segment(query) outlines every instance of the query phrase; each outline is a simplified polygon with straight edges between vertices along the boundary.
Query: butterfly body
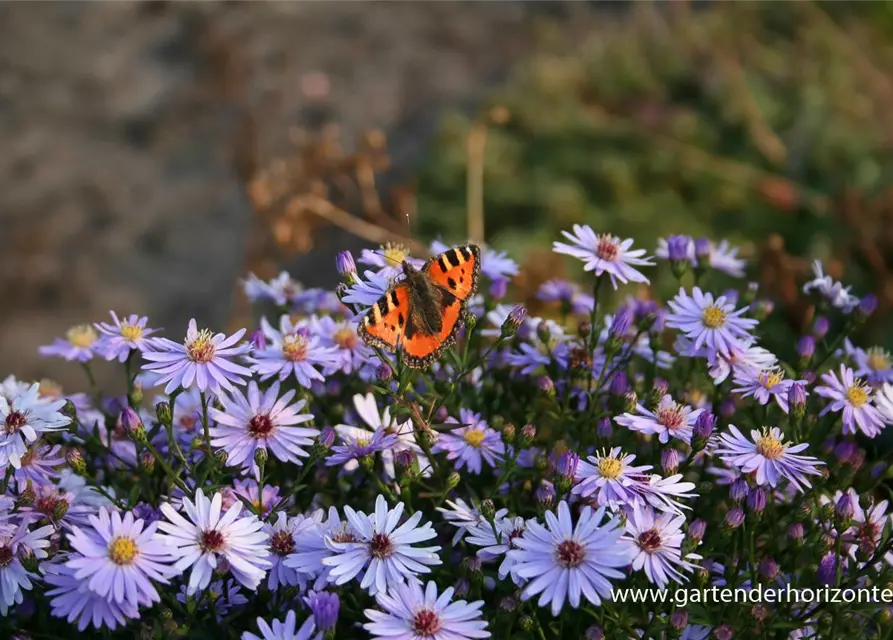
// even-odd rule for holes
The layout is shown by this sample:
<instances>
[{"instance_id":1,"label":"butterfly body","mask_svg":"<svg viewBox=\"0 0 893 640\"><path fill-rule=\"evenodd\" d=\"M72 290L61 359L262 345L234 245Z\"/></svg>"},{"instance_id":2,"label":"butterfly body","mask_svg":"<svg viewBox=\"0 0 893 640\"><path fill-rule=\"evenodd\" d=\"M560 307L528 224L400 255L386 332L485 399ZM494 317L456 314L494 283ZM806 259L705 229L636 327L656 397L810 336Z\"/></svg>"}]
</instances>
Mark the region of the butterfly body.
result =
<instances>
[{"instance_id":1,"label":"butterfly body","mask_svg":"<svg viewBox=\"0 0 893 640\"><path fill-rule=\"evenodd\" d=\"M407 262L402 263L403 279L393 285L369 310L360 323L359 334L366 343L393 352L399 349L405 363L414 368L425 368L438 358L444 349L452 344L465 317L467 301L475 294L480 271L480 249L473 244L450 249L428 260L420 271Z\"/></svg>"}]
</instances>

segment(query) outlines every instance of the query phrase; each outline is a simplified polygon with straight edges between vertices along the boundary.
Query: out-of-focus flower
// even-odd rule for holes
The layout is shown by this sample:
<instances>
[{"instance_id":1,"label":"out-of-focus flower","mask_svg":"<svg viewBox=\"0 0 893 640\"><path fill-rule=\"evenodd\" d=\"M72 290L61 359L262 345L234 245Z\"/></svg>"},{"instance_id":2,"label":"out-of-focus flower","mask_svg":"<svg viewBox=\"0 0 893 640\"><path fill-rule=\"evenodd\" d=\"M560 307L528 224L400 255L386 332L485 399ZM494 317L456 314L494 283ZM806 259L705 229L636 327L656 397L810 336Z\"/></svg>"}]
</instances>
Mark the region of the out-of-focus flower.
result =
<instances>
[{"instance_id":1,"label":"out-of-focus flower","mask_svg":"<svg viewBox=\"0 0 893 640\"><path fill-rule=\"evenodd\" d=\"M110 311L113 323L98 323L94 325L101 335L100 343L96 349L108 360L117 360L124 363L134 350L144 352L151 349L153 340L149 336L158 330L146 328L148 318L133 314L121 321L114 311Z\"/></svg>"},{"instance_id":2,"label":"out-of-focus flower","mask_svg":"<svg viewBox=\"0 0 893 640\"><path fill-rule=\"evenodd\" d=\"M65 564L47 562L40 565L40 570L44 580L49 586L45 594L50 600L51 613L54 617L66 619L70 623L76 623L78 631L82 632L91 625L98 630L105 627L112 631L127 624L128 619L139 618L138 609L127 600L118 603L111 599L104 597L89 589L86 581L74 577L75 570ZM77 559L77 553L69 557L69 561Z\"/></svg>"},{"instance_id":3,"label":"out-of-focus flower","mask_svg":"<svg viewBox=\"0 0 893 640\"><path fill-rule=\"evenodd\" d=\"M803 286L803 293L809 293L814 292L833 306L840 309L846 313L853 311L859 305L860 299L850 294L850 287L845 287L840 283L835 281L829 276L824 274L821 262L817 259L813 264L814 279Z\"/></svg>"},{"instance_id":4,"label":"out-of-focus flower","mask_svg":"<svg viewBox=\"0 0 893 640\"><path fill-rule=\"evenodd\" d=\"M61 357L66 360L84 363L89 361L95 356L100 354L99 347L101 346L98 334L91 325L79 325L71 328L67 331L65 338L56 338L52 344L39 347L39 353L44 356L51 357Z\"/></svg>"},{"instance_id":5,"label":"out-of-focus flower","mask_svg":"<svg viewBox=\"0 0 893 640\"><path fill-rule=\"evenodd\" d=\"M596 234L590 226L573 225L573 233L561 231L571 244L555 242L552 249L557 253L569 255L584 261L584 271L593 271L597 277L607 273L615 289L622 283L632 282L647 283L648 279L634 267L639 266L650 266L654 264L650 258L645 257L646 251L642 249L631 250L633 239L622 240L609 234Z\"/></svg>"}]
</instances>

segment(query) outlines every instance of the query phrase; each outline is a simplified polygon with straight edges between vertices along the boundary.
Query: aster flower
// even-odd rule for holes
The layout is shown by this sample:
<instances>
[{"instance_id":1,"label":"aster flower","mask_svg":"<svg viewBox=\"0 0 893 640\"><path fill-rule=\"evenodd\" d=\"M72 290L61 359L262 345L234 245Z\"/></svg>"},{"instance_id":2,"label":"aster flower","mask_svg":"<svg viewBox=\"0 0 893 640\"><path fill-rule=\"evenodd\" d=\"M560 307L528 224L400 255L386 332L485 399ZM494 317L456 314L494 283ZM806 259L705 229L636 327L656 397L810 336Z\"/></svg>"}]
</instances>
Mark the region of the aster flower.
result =
<instances>
[{"instance_id":1,"label":"aster flower","mask_svg":"<svg viewBox=\"0 0 893 640\"><path fill-rule=\"evenodd\" d=\"M886 424L893 424L893 384L889 383L885 383L880 388L876 390L873 400L882 418Z\"/></svg>"},{"instance_id":2,"label":"aster flower","mask_svg":"<svg viewBox=\"0 0 893 640\"><path fill-rule=\"evenodd\" d=\"M594 303L594 299L591 295L581 292L579 286L564 279L551 279L541 284L537 291L536 298L545 302L561 302L562 308L569 312L581 315L591 313Z\"/></svg>"},{"instance_id":3,"label":"aster flower","mask_svg":"<svg viewBox=\"0 0 893 640\"><path fill-rule=\"evenodd\" d=\"M376 501L374 514L368 515L355 511L348 505L343 508L352 532L357 538L357 542L338 542L330 537L326 539L327 546L336 553L321 562L331 568L330 576L336 585L341 585L363 574L359 585L373 595L385 591L407 580L416 580L416 575L430 572L429 565L442 564L438 556L439 546L413 548L413 544L434 538L436 534L429 522L418 528L423 513L419 510L401 526L397 526L404 509L402 502L390 511L384 497L379 495Z\"/></svg>"},{"instance_id":4,"label":"aster flower","mask_svg":"<svg viewBox=\"0 0 893 640\"><path fill-rule=\"evenodd\" d=\"M370 621L362 626L375 638L392 638L396 640L411 640L417 638L430 638L434 640L455 640L487 638L492 636L487 629L488 622L482 618L483 601L468 602L464 600L452 601L454 590L451 586L438 595L436 583L430 580L423 591L421 584L413 583L399 585L389 592L377 594L376 599L381 611L366 608L365 615Z\"/></svg>"},{"instance_id":5,"label":"aster flower","mask_svg":"<svg viewBox=\"0 0 893 640\"><path fill-rule=\"evenodd\" d=\"M712 352L729 355L731 347L742 347L744 343L753 340L748 331L758 324L756 320L742 317L747 307L738 310L722 296L714 300L712 293L703 293L699 287L694 287L690 297L682 287L675 298L668 303L671 313L667 316L666 323L668 327L680 329L692 342L692 352L706 346Z\"/></svg>"},{"instance_id":6,"label":"aster flower","mask_svg":"<svg viewBox=\"0 0 893 640\"><path fill-rule=\"evenodd\" d=\"M105 627L112 631L127 624L128 619L139 618L138 609L126 600L119 603L104 597L90 590L86 582L75 577L73 569L65 564L47 562L40 565L40 571L49 587L45 595L50 598L51 613L54 617L66 619L68 623L76 623L78 631L82 632L91 625L98 630ZM78 554L71 554L68 561L77 560Z\"/></svg>"},{"instance_id":7,"label":"aster flower","mask_svg":"<svg viewBox=\"0 0 893 640\"><path fill-rule=\"evenodd\" d=\"M373 360L375 352L365 344L357 333L358 323L353 320L347 320L337 321L328 316L319 318L315 316L309 320L309 327L312 334L321 336L324 346L335 348L338 360L332 368L348 373L359 370Z\"/></svg>"},{"instance_id":8,"label":"aster flower","mask_svg":"<svg viewBox=\"0 0 893 640\"><path fill-rule=\"evenodd\" d=\"M151 362L142 368L160 375L154 382L155 387L166 383L165 393L169 394L181 387L185 389L195 386L202 392L220 393L221 389L233 391L233 384L245 384L244 377L249 377L251 372L246 368L231 361L230 358L245 354L251 349L250 345L236 345L245 333L244 328L229 337L221 333L213 334L207 329L199 331L193 318L189 323L186 337L182 345L165 338L157 338L154 343L155 351L143 353L143 357Z\"/></svg>"},{"instance_id":9,"label":"aster flower","mask_svg":"<svg viewBox=\"0 0 893 640\"><path fill-rule=\"evenodd\" d=\"M402 262L407 261L414 267L420 270L426 261L411 257L409 248L402 244L387 242L377 250L363 249L358 262L362 264L366 264L377 268L379 274L386 274L391 278L402 274ZM432 253L439 253L449 248L443 245L443 249L434 248L439 243L435 241L431 246Z\"/></svg>"},{"instance_id":10,"label":"aster flower","mask_svg":"<svg viewBox=\"0 0 893 640\"><path fill-rule=\"evenodd\" d=\"M693 239L689 236L681 235L675 235L668 238L658 238L655 252L655 256L664 260L679 261L685 261L691 263L692 266L696 265L695 247Z\"/></svg>"},{"instance_id":11,"label":"aster flower","mask_svg":"<svg viewBox=\"0 0 893 640\"><path fill-rule=\"evenodd\" d=\"M369 307L373 305L382 297L392 284L396 275L390 268L384 268L377 272L364 271L364 279L358 278L348 289L341 299L343 303L358 305L362 307Z\"/></svg>"},{"instance_id":12,"label":"aster flower","mask_svg":"<svg viewBox=\"0 0 893 640\"><path fill-rule=\"evenodd\" d=\"M446 521L457 528L452 541L454 547L469 532L479 524L489 524L487 520L482 516L479 510L468 504L462 498L456 498L455 501L448 500L444 501L447 507L437 507L437 511L440 511ZM508 509L501 509L496 511L494 517L499 520L508 514Z\"/></svg>"},{"instance_id":13,"label":"aster flower","mask_svg":"<svg viewBox=\"0 0 893 640\"><path fill-rule=\"evenodd\" d=\"M146 329L148 318L134 314L121 321L114 311L109 311L114 323L95 323L94 325L101 335L99 348L107 360L117 360L123 364L134 350L144 352L151 349L152 338L147 337L158 331L154 329Z\"/></svg>"},{"instance_id":14,"label":"aster flower","mask_svg":"<svg viewBox=\"0 0 893 640\"><path fill-rule=\"evenodd\" d=\"M38 578L35 574L27 570L21 561L32 555L37 559L43 559L47 557L46 549L51 545L47 538L56 531L50 524L33 530L30 529L31 518L23 517L15 525L0 527L0 615L5 616L13 605L20 604L23 599L22 590L32 590L32 579Z\"/></svg>"},{"instance_id":15,"label":"aster flower","mask_svg":"<svg viewBox=\"0 0 893 640\"><path fill-rule=\"evenodd\" d=\"M861 507L859 494L852 488L847 491L851 498L853 507L852 521L854 525L843 534L843 540L850 543L849 554L855 561L857 550L869 556L874 553L882 541L885 529L890 524L891 515L887 513L888 501L884 500L871 505L867 508ZM893 552L887 552L884 556L885 562L893 567Z\"/></svg>"},{"instance_id":16,"label":"aster flower","mask_svg":"<svg viewBox=\"0 0 893 640\"><path fill-rule=\"evenodd\" d=\"M257 623L260 636L246 631L241 635L241 640L321 640L323 634L315 632L314 619L310 617L298 628L296 615L294 611L288 611L285 618L284 623L275 618L270 626L263 618L257 617Z\"/></svg>"},{"instance_id":17,"label":"aster flower","mask_svg":"<svg viewBox=\"0 0 893 640\"><path fill-rule=\"evenodd\" d=\"M299 574L306 575L311 580L315 580L314 588L318 589L329 583L331 568L323 563L324 559L331 557L335 553L327 544L327 539L337 542L357 542L359 538L345 521L341 519L335 507L330 507L325 518L321 510L310 517L315 524L307 521L294 536L294 550L282 562L285 567L296 570Z\"/></svg>"},{"instance_id":18,"label":"aster flower","mask_svg":"<svg viewBox=\"0 0 893 640\"><path fill-rule=\"evenodd\" d=\"M316 335L311 335L308 328L292 322L288 314L280 317L280 327L277 331L267 322L266 318L262 318L261 325L268 342L267 348L255 351L247 360L262 381L278 376L279 380L284 381L292 375L302 387L309 388L314 380L322 382L326 379L320 369L329 369L337 366L339 359L336 348L324 346L320 337Z\"/></svg>"},{"instance_id":19,"label":"aster flower","mask_svg":"<svg viewBox=\"0 0 893 640\"><path fill-rule=\"evenodd\" d=\"M844 350L854 363L854 375L866 378L869 383L876 384L893 382L893 361L889 352L878 346L862 349L854 346L848 337L844 343Z\"/></svg>"},{"instance_id":20,"label":"aster flower","mask_svg":"<svg viewBox=\"0 0 893 640\"><path fill-rule=\"evenodd\" d=\"M560 501L556 514L550 511L545 512L546 528L535 521L529 521L527 531L514 541L518 548L508 551L508 556L515 562L511 572L521 578L530 580L522 592L522 598L526 600L539 594L538 606L550 605L553 616L557 616L567 600L573 608L578 608L582 597L596 606L601 605L602 599L610 599L612 589L609 579L621 579L625 576L618 568L628 565L631 559L628 549L619 541L624 532L618 516L603 524L606 509L602 507L595 511L590 507L584 507L575 526L567 502Z\"/></svg>"},{"instance_id":21,"label":"aster flower","mask_svg":"<svg viewBox=\"0 0 893 640\"><path fill-rule=\"evenodd\" d=\"M292 302L305 289L285 271L281 271L277 277L267 282L260 279L254 274L250 273L247 279L243 282L244 292L251 302L269 301L279 306L284 306Z\"/></svg>"},{"instance_id":22,"label":"aster flower","mask_svg":"<svg viewBox=\"0 0 893 640\"><path fill-rule=\"evenodd\" d=\"M756 484L777 487L781 478L787 478L801 493L804 487L811 487L806 475L821 475L817 468L824 463L813 457L798 454L808 448L808 444L791 445L785 443L781 432L776 426L770 429L764 428L762 432L752 429L750 441L733 425L729 425L729 433L723 433L714 454L722 458L724 462L739 469L744 473L756 472Z\"/></svg>"},{"instance_id":23,"label":"aster flower","mask_svg":"<svg viewBox=\"0 0 893 640\"><path fill-rule=\"evenodd\" d=\"M338 620L340 608L340 599L337 593L326 591L312 591L307 595L303 599L312 613L316 628L325 633L334 629Z\"/></svg>"},{"instance_id":24,"label":"aster flower","mask_svg":"<svg viewBox=\"0 0 893 640\"><path fill-rule=\"evenodd\" d=\"M498 569L498 577L503 580L510 573L515 559L507 555L508 551L518 548L514 542L527 530L527 521L521 517L510 517L494 516L493 524L483 519L469 529L466 541L470 544L480 547L476 555L483 560L491 561L502 556L503 560ZM518 581L518 587L524 582Z\"/></svg>"},{"instance_id":25,"label":"aster flower","mask_svg":"<svg viewBox=\"0 0 893 640\"><path fill-rule=\"evenodd\" d=\"M734 380L737 387L732 389L733 392L742 394L743 397L753 397L761 405L765 405L773 398L777 404L785 413L789 413L788 397L791 386L798 383L805 386L806 380L784 380L784 371L778 366L772 368L756 371L749 369L740 370L735 373Z\"/></svg>"},{"instance_id":26,"label":"aster flower","mask_svg":"<svg viewBox=\"0 0 893 640\"><path fill-rule=\"evenodd\" d=\"M706 358L708 362L708 372L717 384L722 382L731 374L742 372L749 372L770 369L777 365L778 360L774 354L748 340L743 342L739 345L731 346L727 354L712 352L703 347L696 353L692 354L691 347L692 342L680 334L676 339L681 348L677 348L678 353L686 353ZM686 342L688 347L683 346Z\"/></svg>"},{"instance_id":27,"label":"aster flower","mask_svg":"<svg viewBox=\"0 0 893 640\"><path fill-rule=\"evenodd\" d=\"M167 534L166 542L171 548L171 554L179 558L174 567L180 572L192 566L187 592L190 596L209 585L213 571L221 559L226 561L235 578L248 589L255 590L271 565L268 559L269 534L261 530L264 524L253 515L241 517L242 503L234 504L221 517L222 495L217 492L210 501L199 488L193 500L183 498L182 507L189 519L184 518L168 502L162 505L161 510L168 522L158 522L158 528Z\"/></svg>"},{"instance_id":28,"label":"aster flower","mask_svg":"<svg viewBox=\"0 0 893 640\"><path fill-rule=\"evenodd\" d=\"M247 503L260 513L261 518L265 518L274 509L278 507L282 499L279 493L279 488L271 485L264 485L262 489L258 482L252 479L241 480L235 479L232 488L226 486L222 490L222 509L227 510L237 502Z\"/></svg>"},{"instance_id":29,"label":"aster flower","mask_svg":"<svg viewBox=\"0 0 893 640\"><path fill-rule=\"evenodd\" d=\"M698 555L691 553L682 558L681 546L684 538L682 527L685 522L685 516L666 513L655 513L649 508L636 505L627 514L626 537L621 540L627 544L633 557L632 566L634 570L644 570L649 581L662 589L666 587L670 580L680 583L684 582L682 571L691 570L695 567L688 559L701 559Z\"/></svg>"},{"instance_id":30,"label":"aster flower","mask_svg":"<svg viewBox=\"0 0 893 640\"><path fill-rule=\"evenodd\" d=\"M353 445L372 446L372 441L377 440L376 450L364 454L347 456L345 462L353 458L358 458L380 450L386 479L395 479L394 454L405 449L411 449L418 458L419 466L424 476L430 475L431 471L430 463L421 448L416 442L414 429L411 420L407 418L401 422L392 417L389 407L385 407L380 413L374 396L370 393L365 395L355 394L353 398L354 407L358 416L370 429L344 424L340 424L335 427L336 432L348 446ZM346 470L350 471L356 468L356 462L345 466ZM397 439L394 443L388 436L394 435ZM331 461L331 455L327 464L338 464ZM344 455L339 455L337 459L341 459ZM381 431L381 436L374 435Z\"/></svg>"},{"instance_id":31,"label":"aster flower","mask_svg":"<svg viewBox=\"0 0 893 640\"><path fill-rule=\"evenodd\" d=\"M667 443L671 437L690 443L694 424L703 409L693 409L689 406L677 403L669 394L663 396L657 407L653 412L649 410L642 404L638 404L636 408L638 415L625 413L615 419L618 424L625 426L629 429L647 434L657 434L660 442Z\"/></svg>"},{"instance_id":32,"label":"aster flower","mask_svg":"<svg viewBox=\"0 0 893 640\"><path fill-rule=\"evenodd\" d=\"M270 536L270 558L272 566L268 578L268 586L271 591L277 590L281 584L283 587L300 585L302 589L306 586L308 575L299 572L285 562L288 557L295 552L298 537L306 530L318 527L323 517L321 510L310 516L298 515L290 518L284 511L278 512L276 520L273 524L265 523L262 530Z\"/></svg>"},{"instance_id":33,"label":"aster flower","mask_svg":"<svg viewBox=\"0 0 893 640\"><path fill-rule=\"evenodd\" d=\"M56 338L52 344L40 347L39 352L42 356L51 357L61 357L68 361L75 361L83 363L90 361L98 353L99 341L99 334L89 325L80 325L70 328L67 332L65 338Z\"/></svg>"},{"instance_id":34,"label":"aster flower","mask_svg":"<svg viewBox=\"0 0 893 640\"><path fill-rule=\"evenodd\" d=\"M651 258L643 257L647 253L643 249L631 250L633 239L622 240L607 233L598 235L588 226L574 225L572 234L562 230L562 234L572 243L568 244L557 242L553 243L553 251L560 254L566 254L584 261L584 271L594 271L596 276L600 276L604 273L608 274L615 289L618 288L618 281L624 283L630 282L649 283L648 279L633 267L638 266L652 266Z\"/></svg>"},{"instance_id":35,"label":"aster flower","mask_svg":"<svg viewBox=\"0 0 893 640\"><path fill-rule=\"evenodd\" d=\"M221 579L213 582L205 590L201 590L192 596L194 602L199 610L207 610L212 606L217 623L222 623L224 618L233 607L239 607L249 602L248 598L241 592L241 587L232 578L225 581ZM187 595L187 585L182 585L176 599L183 604L188 604L190 596ZM202 595L207 591L207 598L203 600Z\"/></svg>"},{"instance_id":36,"label":"aster flower","mask_svg":"<svg viewBox=\"0 0 893 640\"><path fill-rule=\"evenodd\" d=\"M89 516L91 529L82 530L74 525L68 536L71 546L81 556L67 561L67 566L74 570L74 578L86 581L90 590L119 605L127 601L134 608L143 603L159 602L160 598L151 580L168 585L168 578L180 573L169 564L173 561L162 537L156 533L157 522L144 527L144 523L129 512L122 517L116 512L110 513L103 507L97 516Z\"/></svg>"},{"instance_id":37,"label":"aster flower","mask_svg":"<svg viewBox=\"0 0 893 640\"><path fill-rule=\"evenodd\" d=\"M60 454L61 445L42 445L38 442L30 446L26 452L20 459L20 467L14 471L12 479L19 492L30 482L34 485L52 484L60 475L57 469L65 463L65 457ZM0 473L5 472L4 468L0 465Z\"/></svg>"},{"instance_id":38,"label":"aster flower","mask_svg":"<svg viewBox=\"0 0 893 640\"><path fill-rule=\"evenodd\" d=\"M466 410L461 410L467 412L462 416L463 426L441 434L433 449L436 452L446 452L448 460L455 461L456 469L460 470L466 466L471 474L480 475L482 468L482 461L491 467L496 467L505 454L505 447L500 433L488 427L485 421L478 420L476 416ZM450 420L455 423L455 418Z\"/></svg>"},{"instance_id":39,"label":"aster flower","mask_svg":"<svg viewBox=\"0 0 893 640\"><path fill-rule=\"evenodd\" d=\"M319 435L318 429L296 426L313 419L311 413L299 413L306 405L304 399L290 405L296 393L293 389L279 397L280 386L278 380L261 394L256 381L250 381L246 396L237 391L231 395L222 394L219 399L222 409L211 408L209 415L218 423L216 427L210 429L211 445L227 452L227 466L250 468L259 481L260 470L255 460L257 450L269 451L279 461L303 465L302 459L310 456L306 449L314 443L313 438Z\"/></svg>"},{"instance_id":40,"label":"aster flower","mask_svg":"<svg viewBox=\"0 0 893 640\"><path fill-rule=\"evenodd\" d=\"M577 467L576 482L572 489L572 494L587 498L592 498L598 506L607 506L613 509L620 505L632 505L641 499L640 494L642 486L648 479L647 472L654 468L650 465L633 466L636 456L632 454L623 454L620 447L614 447L608 453L602 452L585 460L581 459Z\"/></svg>"},{"instance_id":41,"label":"aster flower","mask_svg":"<svg viewBox=\"0 0 893 640\"><path fill-rule=\"evenodd\" d=\"M681 498L692 498L698 495L691 492L695 489L694 483L682 481L683 475L679 474L663 477L657 474L650 474L647 482L640 488L640 494L645 502L654 508L660 511L680 513L682 509L690 509L678 501Z\"/></svg>"},{"instance_id":42,"label":"aster flower","mask_svg":"<svg viewBox=\"0 0 893 640\"><path fill-rule=\"evenodd\" d=\"M747 261L738 257L739 248L731 246L727 240L722 240L717 244L712 241L708 241L708 262L710 267L733 277L741 278L745 275L744 271Z\"/></svg>"},{"instance_id":43,"label":"aster flower","mask_svg":"<svg viewBox=\"0 0 893 640\"><path fill-rule=\"evenodd\" d=\"M342 437L344 444L334 445L326 459L326 466L337 466L344 465L345 469L354 470L358 465L358 461L379 452L383 455L387 452L393 453L393 449L401 442L396 435L388 433L382 428L369 435L355 436L349 434Z\"/></svg>"},{"instance_id":44,"label":"aster flower","mask_svg":"<svg viewBox=\"0 0 893 640\"><path fill-rule=\"evenodd\" d=\"M36 441L41 433L61 430L70 423L70 419L59 412L66 403L65 399L49 400L39 396L39 383L33 383L26 392L10 400L0 395L0 468L10 464L18 470L21 466L21 460L29 451L28 444Z\"/></svg>"},{"instance_id":45,"label":"aster flower","mask_svg":"<svg viewBox=\"0 0 893 640\"><path fill-rule=\"evenodd\" d=\"M828 275L824 274L821 261L815 260L813 266L814 279L803 286L803 292L808 294L814 291L818 296L824 299L834 307L841 309L845 313L849 313L859 306L860 299L850 294L850 287L845 287L840 283L835 281Z\"/></svg>"},{"instance_id":46,"label":"aster flower","mask_svg":"<svg viewBox=\"0 0 893 640\"><path fill-rule=\"evenodd\" d=\"M841 364L839 377L832 371L823 374L821 379L824 384L815 388L815 392L820 396L830 399L831 403L826 406L819 415L822 416L831 411L838 412L842 411L843 434L855 434L857 428L870 438L877 436L883 428L884 424L883 416L878 409L872 402L874 398L874 392L860 380L854 376L853 370Z\"/></svg>"}]
</instances>

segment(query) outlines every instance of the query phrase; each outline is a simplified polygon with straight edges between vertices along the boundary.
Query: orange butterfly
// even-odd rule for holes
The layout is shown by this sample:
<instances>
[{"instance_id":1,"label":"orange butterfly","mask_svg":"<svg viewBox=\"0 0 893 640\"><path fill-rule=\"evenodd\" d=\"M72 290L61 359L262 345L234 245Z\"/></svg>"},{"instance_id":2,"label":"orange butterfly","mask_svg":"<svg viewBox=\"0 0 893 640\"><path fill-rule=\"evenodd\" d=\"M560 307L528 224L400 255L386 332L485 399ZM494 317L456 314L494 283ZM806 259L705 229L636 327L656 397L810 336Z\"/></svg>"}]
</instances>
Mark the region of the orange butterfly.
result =
<instances>
[{"instance_id":1,"label":"orange butterfly","mask_svg":"<svg viewBox=\"0 0 893 640\"><path fill-rule=\"evenodd\" d=\"M360 324L359 334L367 344L393 352L401 347L404 362L412 368L426 368L439 357L443 350L452 344L465 316L467 301L476 293L480 270L480 249L474 245L465 245L450 249L430 259L418 270L406 261L402 263L404 279L392 286L369 310Z\"/></svg>"}]
</instances>

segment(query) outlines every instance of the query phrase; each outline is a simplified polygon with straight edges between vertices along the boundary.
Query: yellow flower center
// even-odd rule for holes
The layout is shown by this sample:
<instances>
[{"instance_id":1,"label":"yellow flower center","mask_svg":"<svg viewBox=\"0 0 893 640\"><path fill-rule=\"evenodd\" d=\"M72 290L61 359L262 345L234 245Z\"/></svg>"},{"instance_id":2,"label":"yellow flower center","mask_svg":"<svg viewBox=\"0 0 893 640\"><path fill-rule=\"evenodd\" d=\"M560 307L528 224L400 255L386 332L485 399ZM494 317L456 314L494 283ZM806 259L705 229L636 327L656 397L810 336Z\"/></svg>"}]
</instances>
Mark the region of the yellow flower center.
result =
<instances>
[{"instance_id":1,"label":"yellow flower center","mask_svg":"<svg viewBox=\"0 0 893 640\"><path fill-rule=\"evenodd\" d=\"M40 381L39 394L41 397L54 398L58 398L62 396L63 390L60 384L50 379L45 378Z\"/></svg>"},{"instance_id":2,"label":"yellow flower center","mask_svg":"<svg viewBox=\"0 0 893 640\"><path fill-rule=\"evenodd\" d=\"M137 324L133 325L128 323L121 323L120 335L127 340L135 341L143 337L143 329Z\"/></svg>"},{"instance_id":3,"label":"yellow flower center","mask_svg":"<svg viewBox=\"0 0 893 640\"><path fill-rule=\"evenodd\" d=\"M604 477L610 479L615 479L621 476L623 466L620 460L613 458L602 458L598 463L599 472Z\"/></svg>"},{"instance_id":4,"label":"yellow flower center","mask_svg":"<svg viewBox=\"0 0 893 640\"><path fill-rule=\"evenodd\" d=\"M869 368L874 371L882 371L890 368L890 355L880 347L873 347L867 350L867 363Z\"/></svg>"},{"instance_id":5,"label":"yellow flower center","mask_svg":"<svg viewBox=\"0 0 893 640\"><path fill-rule=\"evenodd\" d=\"M769 435L764 435L759 440L757 444L757 451L765 458L774 460L780 458L784 451L784 445L776 438Z\"/></svg>"},{"instance_id":6,"label":"yellow flower center","mask_svg":"<svg viewBox=\"0 0 893 640\"><path fill-rule=\"evenodd\" d=\"M868 402L868 392L860 385L856 384L848 388L846 392L846 396L852 406L856 408L862 407L864 405Z\"/></svg>"},{"instance_id":7,"label":"yellow flower center","mask_svg":"<svg viewBox=\"0 0 893 640\"><path fill-rule=\"evenodd\" d=\"M472 429L468 429L463 436L464 440L471 446L475 448L480 448L485 438L485 434L482 430Z\"/></svg>"},{"instance_id":8,"label":"yellow flower center","mask_svg":"<svg viewBox=\"0 0 893 640\"><path fill-rule=\"evenodd\" d=\"M355 441L355 445L358 447L363 448L367 447L370 443L372 441L368 438L359 438Z\"/></svg>"},{"instance_id":9,"label":"yellow flower center","mask_svg":"<svg viewBox=\"0 0 893 640\"><path fill-rule=\"evenodd\" d=\"M358 346L359 340L356 332L349 327L343 327L334 334L333 340L341 349L353 350Z\"/></svg>"},{"instance_id":10,"label":"yellow flower center","mask_svg":"<svg viewBox=\"0 0 893 640\"><path fill-rule=\"evenodd\" d=\"M300 362L306 360L307 354L307 339L303 336L299 334L291 334L283 337L281 350L286 359L292 362Z\"/></svg>"},{"instance_id":11,"label":"yellow flower center","mask_svg":"<svg viewBox=\"0 0 893 640\"><path fill-rule=\"evenodd\" d=\"M119 565L126 565L132 563L138 553L138 549L134 540L128 537L121 536L113 539L109 546L109 556L113 562Z\"/></svg>"},{"instance_id":12,"label":"yellow flower center","mask_svg":"<svg viewBox=\"0 0 893 640\"><path fill-rule=\"evenodd\" d=\"M761 385L765 388L770 389L782 382L784 375L780 370L767 370L769 371L764 371L759 374L758 379Z\"/></svg>"},{"instance_id":13,"label":"yellow flower center","mask_svg":"<svg viewBox=\"0 0 893 640\"><path fill-rule=\"evenodd\" d=\"M719 328L725 325L727 317L726 312L713 304L705 309L702 315L702 320L705 326L712 329Z\"/></svg>"},{"instance_id":14,"label":"yellow flower center","mask_svg":"<svg viewBox=\"0 0 893 640\"><path fill-rule=\"evenodd\" d=\"M216 347L212 341L213 335L208 329L202 329L195 338L186 343L187 354L190 360L199 363L206 363L212 360L216 352Z\"/></svg>"},{"instance_id":15,"label":"yellow flower center","mask_svg":"<svg viewBox=\"0 0 893 640\"><path fill-rule=\"evenodd\" d=\"M87 348L93 345L96 341L98 337L94 329L88 325L78 325L68 329L66 336L69 342L76 347Z\"/></svg>"},{"instance_id":16,"label":"yellow flower center","mask_svg":"<svg viewBox=\"0 0 893 640\"><path fill-rule=\"evenodd\" d=\"M386 260L392 266L400 265L409 255L409 251L407 247L397 243L387 243L382 248L382 252Z\"/></svg>"}]
</instances>

